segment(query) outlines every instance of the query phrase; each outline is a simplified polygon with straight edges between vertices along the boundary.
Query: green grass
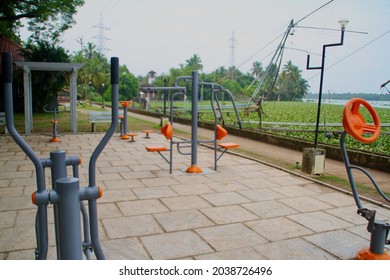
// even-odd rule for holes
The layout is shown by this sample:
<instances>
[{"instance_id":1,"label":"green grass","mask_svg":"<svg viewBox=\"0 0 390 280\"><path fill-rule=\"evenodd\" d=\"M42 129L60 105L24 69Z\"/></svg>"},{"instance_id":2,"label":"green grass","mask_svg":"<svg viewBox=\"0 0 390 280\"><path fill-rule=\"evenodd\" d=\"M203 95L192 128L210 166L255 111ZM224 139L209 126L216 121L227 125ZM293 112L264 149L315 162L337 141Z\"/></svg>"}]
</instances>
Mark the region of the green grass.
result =
<instances>
[{"instance_id":1,"label":"green grass","mask_svg":"<svg viewBox=\"0 0 390 280\"><path fill-rule=\"evenodd\" d=\"M47 113L33 113L33 132L36 133L48 134L52 134L52 125L50 122L53 118L53 114ZM88 111L105 111L101 107L91 106L87 106L79 109L77 115L77 128L78 132L91 132L91 125L88 119ZM149 122L132 117L128 117L128 131L140 131L146 129L159 129L159 125L152 122ZM57 114L58 126L59 133L67 133L71 132L70 119L70 112L66 111ZM15 127L20 133L24 133L24 114L15 114L14 119ZM96 123L96 131L107 131L111 123ZM4 126L0 126L0 133L4 133Z\"/></svg>"}]
</instances>

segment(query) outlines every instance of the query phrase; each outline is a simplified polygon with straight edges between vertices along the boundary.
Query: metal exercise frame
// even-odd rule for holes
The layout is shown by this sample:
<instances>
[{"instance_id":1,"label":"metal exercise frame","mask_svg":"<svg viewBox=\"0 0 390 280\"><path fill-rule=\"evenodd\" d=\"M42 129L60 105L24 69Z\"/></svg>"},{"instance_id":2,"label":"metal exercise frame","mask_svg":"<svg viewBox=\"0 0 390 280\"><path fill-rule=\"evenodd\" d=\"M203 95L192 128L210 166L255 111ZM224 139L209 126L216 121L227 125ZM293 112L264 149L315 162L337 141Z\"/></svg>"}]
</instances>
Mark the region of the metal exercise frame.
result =
<instances>
[{"instance_id":1,"label":"metal exercise frame","mask_svg":"<svg viewBox=\"0 0 390 280\"><path fill-rule=\"evenodd\" d=\"M49 142L60 142L59 134L58 129L57 113L59 112L63 112L67 111L65 105L62 105L58 104L58 97L57 93L53 93L53 100L52 104L46 104L43 108L45 112L49 113L53 113L53 119L51 120L52 126L52 138Z\"/></svg>"},{"instance_id":2,"label":"metal exercise frame","mask_svg":"<svg viewBox=\"0 0 390 280\"><path fill-rule=\"evenodd\" d=\"M178 86L179 81L183 80L192 82L192 103L191 114L192 118L191 131L191 140L183 140L177 141L173 140L173 137L169 137L170 143L169 148L159 147L147 147L147 150L157 152L169 165L169 172L172 173L173 155L173 146L176 145L178 152L183 155L191 155L191 165L186 171L190 173L198 173L202 172L201 168L197 164L197 145L200 143L213 143L214 147L214 169L217 170L217 162L229 148L224 148L218 147L217 130L218 119L214 103L217 103L217 108L221 108L219 101L215 93L222 92L227 94L232 102L238 121L239 126L241 129L241 122L234 100L233 96L230 91L218 84L212 83L199 83L197 71L193 71L191 76L183 76L176 79L174 87L156 87L144 88L149 90L153 89L166 90L168 91L175 90L177 91L170 95L170 111L169 122L171 127L173 127L173 118L174 114L173 101L176 96L186 94L186 88ZM198 140L198 90L200 85L210 87L211 91L211 107L213 111L214 119L214 136L213 140ZM168 151L169 151L169 158L162 153ZM189 152L182 149L190 148ZM219 156L218 151L223 151ZM221 115L223 123L224 122L222 113ZM234 147L239 146L234 143Z\"/></svg>"},{"instance_id":3,"label":"metal exercise frame","mask_svg":"<svg viewBox=\"0 0 390 280\"><path fill-rule=\"evenodd\" d=\"M80 187L78 176L79 157L67 156L65 151L52 151L49 158L40 159L17 131L14 125L14 121L12 93L13 72L12 57L11 53L2 53L2 62L4 81L6 124L10 134L14 140L34 164L36 173L37 191L32 194L33 203L37 205L36 227L37 247L35 253L36 259L42 260L47 258L48 242L47 205L53 203L57 254L57 259L82 259L83 250L87 259L91 258L92 250L95 254L97 259L105 259L99 240L98 229L97 205L96 200L101 197L102 191L96 184L96 163L97 159L115 131L118 121L118 79L119 59L115 57L111 58L112 109L112 121L110 127L92 154L89 163L89 187ZM45 176L45 171L47 167L51 169L52 179L52 190L46 189ZM66 170L68 165L73 167L73 177L67 177ZM81 226L80 211L83 218L84 241L81 240ZM88 200L88 214L84 205L83 200Z\"/></svg>"},{"instance_id":4,"label":"metal exercise frame","mask_svg":"<svg viewBox=\"0 0 390 280\"><path fill-rule=\"evenodd\" d=\"M390 240L387 240L390 228L390 224L384 221L376 219L376 210L371 210L364 207L359 196L352 170L357 170L362 172L367 176L381 196L388 202L390 202L390 198L383 192L370 173L362 167L350 164L345 143L345 139L348 133L357 140L361 142L369 143L375 141L376 137L372 136L368 139L360 137L362 131L366 133L375 134L379 135L380 127L380 122L373 108L366 101L356 98L349 101L345 106L343 120L343 124L345 129L340 138L340 147L355 202L358 208L357 213L368 221L367 231L371 234L370 243L369 247L361 250L356 254L357 259L385 259L390 260L390 256L385 251L385 245L390 245ZM366 124L364 118L360 115L358 111L360 104L372 108L368 108L374 119L377 118L375 124L377 128ZM355 120L349 124L349 120L345 118L346 111L351 103L352 105L352 113ZM360 122L363 123L361 126Z\"/></svg>"}]
</instances>

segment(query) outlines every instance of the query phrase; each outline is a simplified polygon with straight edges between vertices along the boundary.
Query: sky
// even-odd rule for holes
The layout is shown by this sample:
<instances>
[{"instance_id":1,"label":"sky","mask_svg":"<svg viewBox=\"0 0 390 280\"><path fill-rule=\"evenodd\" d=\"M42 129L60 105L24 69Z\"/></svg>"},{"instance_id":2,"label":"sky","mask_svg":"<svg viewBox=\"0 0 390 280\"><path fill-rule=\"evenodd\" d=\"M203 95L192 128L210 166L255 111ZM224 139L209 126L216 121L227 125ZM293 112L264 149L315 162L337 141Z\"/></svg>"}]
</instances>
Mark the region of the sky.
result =
<instances>
[{"instance_id":1,"label":"sky","mask_svg":"<svg viewBox=\"0 0 390 280\"><path fill-rule=\"evenodd\" d=\"M75 16L76 24L64 34L62 46L72 53L81 49L80 38L86 43L90 42L98 44L99 26L104 26L104 37L105 55L119 57L120 64L124 64L134 75L145 75L152 70L159 75L169 73L169 68L177 68L196 53L202 59L203 73L209 73L222 66L227 68L233 63L242 73L250 72L253 62L258 61L267 66L291 20L299 22L294 30L294 35L290 35L286 42L283 58L283 64L289 60L302 71L302 75L310 84L310 92L319 93L320 70L306 70L307 54L311 54L310 67L321 66L322 49L324 44L339 43L341 34L339 20L348 19L343 46L326 48L323 93L358 93L365 92L381 94L387 94L387 90L379 86L390 79L390 0L384 0L256 0L164 0L85 0L85 5L80 8ZM234 32L234 49L231 40Z\"/></svg>"}]
</instances>

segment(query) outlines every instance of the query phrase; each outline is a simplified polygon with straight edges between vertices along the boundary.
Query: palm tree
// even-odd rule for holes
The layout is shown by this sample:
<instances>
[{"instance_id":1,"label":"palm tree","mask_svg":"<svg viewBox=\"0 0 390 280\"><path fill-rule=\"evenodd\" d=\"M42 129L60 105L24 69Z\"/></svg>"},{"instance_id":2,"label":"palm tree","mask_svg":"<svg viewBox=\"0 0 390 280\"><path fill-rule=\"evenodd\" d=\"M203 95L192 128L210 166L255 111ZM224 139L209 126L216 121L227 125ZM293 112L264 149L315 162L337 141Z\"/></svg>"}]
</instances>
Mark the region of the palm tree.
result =
<instances>
[{"instance_id":1,"label":"palm tree","mask_svg":"<svg viewBox=\"0 0 390 280\"><path fill-rule=\"evenodd\" d=\"M186 60L186 65L185 67L189 69L198 71L203 69L203 65L201 64L202 62L200 56L196 54L194 54L190 59Z\"/></svg>"},{"instance_id":2,"label":"palm tree","mask_svg":"<svg viewBox=\"0 0 390 280\"><path fill-rule=\"evenodd\" d=\"M284 66L282 72L279 77L278 82L279 89L278 94L278 98L282 98L286 100L300 100L305 96L307 92L309 87L307 81L300 76L302 72L297 66L293 65L291 61L288 61Z\"/></svg>"},{"instance_id":3,"label":"palm tree","mask_svg":"<svg viewBox=\"0 0 390 280\"><path fill-rule=\"evenodd\" d=\"M90 42L88 42L86 47L85 47L83 51L84 51L86 58L90 60L95 56L96 52L96 45Z\"/></svg>"},{"instance_id":4,"label":"palm tree","mask_svg":"<svg viewBox=\"0 0 390 280\"><path fill-rule=\"evenodd\" d=\"M252 65L251 74L255 77L259 78L263 73L264 72L263 67L261 62L255 61Z\"/></svg>"}]
</instances>

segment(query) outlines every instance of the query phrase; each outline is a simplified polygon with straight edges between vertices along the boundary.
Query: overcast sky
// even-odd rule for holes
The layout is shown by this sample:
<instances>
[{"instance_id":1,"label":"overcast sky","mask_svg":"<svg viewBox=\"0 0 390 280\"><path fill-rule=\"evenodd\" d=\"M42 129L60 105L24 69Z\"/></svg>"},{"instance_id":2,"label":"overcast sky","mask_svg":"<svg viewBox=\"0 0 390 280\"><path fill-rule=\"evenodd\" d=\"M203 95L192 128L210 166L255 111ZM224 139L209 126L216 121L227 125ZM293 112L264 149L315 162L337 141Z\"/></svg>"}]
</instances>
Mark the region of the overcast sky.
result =
<instances>
[{"instance_id":1,"label":"overcast sky","mask_svg":"<svg viewBox=\"0 0 390 280\"><path fill-rule=\"evenodd\" d=\"M306 70L306 53L312 53L310 66L320 66L323 44L338 43L340 39L340 31L305 28L310 27L340 30L339 19L348 19L347 31L367 32L368 34L346 32L344 46L327 48L323 92L358 92L387 93L379 87L384 82L390 79L390 0L335 0L311 15L308 15L328 2L329 0L187 0L86 0L84 6L80 8L76 16L77 24L63 36L63 46L71 52L81 49L77 41L81 36L84 41L97 44L98 28L101 15L105 28L104 35L107 39L105 43L107 57L118 56L121 64L125 64L134 75L144 75L153 69L157 74L168 73L170 68L177 67L195 54L201 56L204 72L209 73L221 66L228 67L231 62L231 38L234 31L235 47L234 64L243 72L249 72L254 61L261 61L265 68L268 64L281 39L280 35L285 32L290 21L300 21L293 36L288 37L284 54L284 61L290 60L302 70L303 77L309 81L311 92L319 92L319 70Z\"/></svg>"}]
</instances>

